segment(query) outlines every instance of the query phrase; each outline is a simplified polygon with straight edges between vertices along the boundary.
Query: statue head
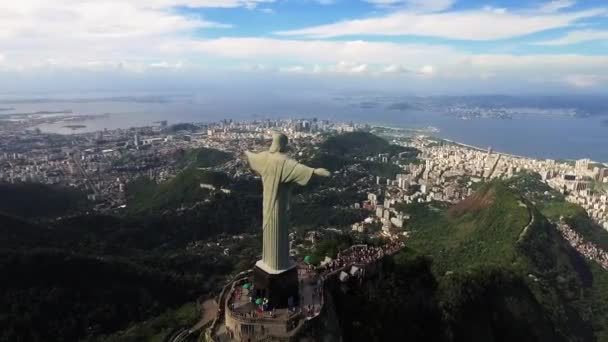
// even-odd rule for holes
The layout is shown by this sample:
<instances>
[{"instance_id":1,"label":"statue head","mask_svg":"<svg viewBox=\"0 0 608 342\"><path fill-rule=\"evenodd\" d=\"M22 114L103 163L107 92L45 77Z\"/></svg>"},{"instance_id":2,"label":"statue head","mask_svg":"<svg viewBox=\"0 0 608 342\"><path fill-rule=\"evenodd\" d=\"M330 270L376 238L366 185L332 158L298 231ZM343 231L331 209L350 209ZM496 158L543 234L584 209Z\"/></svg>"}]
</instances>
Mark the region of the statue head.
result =
<instances>
[{"instance_id":1,"label":"statue head","mask_svg":"<svg viewBox=\"0 0 608 342\"><path fill-rule=\"evenodd\" d=\"M278 152L284 152L286 149L288 142L288 137L285 135L279 132L273 132L272 136L273 140L271 145L269 149L269 152L273 153Z\"/></svg>"}]
</instances>

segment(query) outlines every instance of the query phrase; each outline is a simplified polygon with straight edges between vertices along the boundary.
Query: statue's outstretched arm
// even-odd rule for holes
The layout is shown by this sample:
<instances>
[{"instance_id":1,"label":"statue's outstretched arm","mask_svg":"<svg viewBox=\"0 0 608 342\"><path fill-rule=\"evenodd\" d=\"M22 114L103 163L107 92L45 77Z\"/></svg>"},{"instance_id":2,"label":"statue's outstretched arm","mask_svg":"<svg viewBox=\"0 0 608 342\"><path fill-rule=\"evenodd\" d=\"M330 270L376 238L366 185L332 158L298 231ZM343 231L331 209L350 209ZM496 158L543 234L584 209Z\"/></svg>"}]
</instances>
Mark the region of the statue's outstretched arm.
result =
<instances>
[{"instance_id":1,"label":"statue's outstretched arm","mask_svg":"<svg viewBox=\"0 0 608 342\"><path fill-rule=\"evenodd\" d=\"M327 169L323 168L315 168L313 172L316 175L324 177L329 177L331 174Z\"/></svg>"},{"instance_id":2,"label":"statue's outstretched arm","mask_svg":"<svg viewBox=\"0 0 608 342\"><path fill-rule=\"evenodd\" d=\"M265 160L260 154L251 152L249 151L245 151L244 154L244 158L248 164L251 168L253 170L258 173L262 172L264 168L264 164Z\"/></svg>"}]
</instances>

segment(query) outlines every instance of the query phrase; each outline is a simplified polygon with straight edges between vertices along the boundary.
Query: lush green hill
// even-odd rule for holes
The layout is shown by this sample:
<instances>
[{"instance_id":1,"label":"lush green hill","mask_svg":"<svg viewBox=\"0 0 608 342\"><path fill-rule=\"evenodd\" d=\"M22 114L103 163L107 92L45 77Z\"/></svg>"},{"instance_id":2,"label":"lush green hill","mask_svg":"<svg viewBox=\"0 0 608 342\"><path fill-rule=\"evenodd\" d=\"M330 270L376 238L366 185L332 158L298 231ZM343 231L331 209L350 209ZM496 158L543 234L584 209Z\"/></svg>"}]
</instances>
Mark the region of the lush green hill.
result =
<instances>
[{"instance_id":1,"label":"lush green hill","mask_svg":"<svg viewBox=\"0 0 608 342\"><path fill-rule=\"evenodd\" d=\"M197 168L206 168L216 166L224 163L233 159L232 154L215 149L207 148L197 148L199 149L187 150L182 150L178 151L176 156L177 164L183 167L191 166Z\"/></svg>"},{"instance_id":2,"label":"lush green hill","mask_svg":"<svg viewBox=\"0 0 608 342\"><path fill-rule=\"evenodd\" d=\"M346 157L357 156L367 156L382 153L394 152L400 149L397 146L393 147L384 139L371 133L358 131L359 132L352 132L331 136L326 141L321 144L320 148L326 151L330 154L341 155Z\"/></svg>"},{"instance_id":3,"label":"lush green hill","mask_svg":"<svg viewBox=\"0 0 608 342\"><path fill-rule=\"evenodd\" d=\"M240 251L234 256L223 256L223 247L191 250L185 247L193 242L221 233L238 233L260 225L260 206L247 198L241 199L225 197L212 200L194 211L177 215L130 217L116 217L92 215L71 217L42 227L14 218L0 216L0 272L2 279L0 286L0 327L0 341L55 341L78 340L90 335L108 334L145 320L155 322L127 333L126 337L141 334L166 334L175 318L174 313L165 311L191 301L222 284L224 276L237 268L251 267L251 262L260 252L260 244L257 238L247 244L240 240L234 249ZM149 320L160 314L157 319Z\"/></svg>"},{"instance_id":4,"label":"lush green hill","mask_svg":"<svg viewBox=\"0 0 608 342\"><path fill-rule=\"evenodd\" d=\"M218 187L225 187L230 185L231 181L229 177L223 173L208 171L202 171L193 167L188 167L172 179L161 184L157 184L144 177L127 185L128 201L128 207L130 212L138 212L174 209L184 205L190 205L204 200L209 197L210 190L201 188L200 183L209 184Z\"/></svg>"},{"instance_id":5,"label":"lush green hill","mask_svg":"<svg viewBox=\"0 0 608 342\"><path fill-rule=\"evenodd\" d=\"M562 218L566 220L571 226L575 230L579 233L587 240L595 243L605 249L608 249L608 232L593 222L582 207L576 204L566 202L564 195L553 189L543 182L538 174L526 173L522 173L504 182L510 188L521 193L533 203L547 219L555 222Z\"/></svg>"},{"instance_id":6,"label":"lush green hill","mask_svg":"<svg viewBox=\"0 0 608 342\"><path fill-rule=\"evenodd\" d=\"M162 340L176 324L188 326L196 316L191 305L176 311L175 309L220 286L228 273L248 268L260 252L260 242L254 237L229 243L230 248L239 252L229 256L223 254L223 247L191 248L191 243L218 235L257 231L261 224L261 195L259 182L244 180L234 181L224 174L197 168L224 163L227 154L207 151L196 156L185 170L172 180L162 184L151 183L143 179L133 183L128 189L129 203L135 210L116 216L81 214L71 208L78 203L66 201L43 186L25 185L0 193L0 200L7 204L12 215L0 214L0 272L2 279L0 286L0 341L74 341L90 337L94 340L148 340L153 337ZM37 206L44 209L43 214L53 218L64 212L71 214L57 220L26 220L15 215L29 215L29 204L22 200L32 196ZM201 189L201 183L234 188L233 195ZM48 198L50 210L36 200ZM17 197L21 200L19 207L9 200ZM40 197L31 189L44 189ZM195 205L193 209L177 210ZM114 335L107 335L131 327ZM63 201L57 210L57 201Z\"/></svg>"},{"instance_id":7,"label":"lush green hill","mask_svg":"<svg viewBox=\"0 0 608 342\"><path fill-rule=\"evenodd\" d=\"M29 222L24 219L0 214L0 249L13 249L34 248L43 244L49 241L48 239L53 233L52 229L48 228Z\"/></svg>"},{"instance_id":8,"label":"lush green hill","mask_svg":"<svg viewBox=\"0 0 608 342\"><path fill-rule=\"evenodd\" d=\"M412 214L410 247L431 257L433 261L432 268L441 283L439 295L442 302L449 303L450 310L467 317L466 312L487 312L481 309L493 302L494 310L514 319L524 326L538 320L539 327L549 324L552 329L535 332L545 337L552 336L549 340L593 340L592 327L604 327L606 319L601 312L592 315L590 294L596 291L608 291L602 277L593 277L593 268L575 251L562 238L552 225L530 200L546 195L544 189L540 192L531 191L530 187L518 188L517 180L507 182L495 181L482 186L476 194L450 208L438 204L405 206L404 209ZM495 322L477 323L489 329L466 335L462 321L457 319L453 329L460 336L477 340L479 336L489 336L504 323L500 319ZM466 294L471 299L465 302L453 301ZM536 317L531 321L522 320L523 315ZM472 281L478 283L475 288L470 285ZM599 335L602 328L596 328Z\"/></svg>"},{"instance_id":9,"label":"lush green hill","mask_svg":"<svg viewBox=\"0 0 608 342\"><path fill-rule=\"evenodd\" d=\"M185 131L193 132L199 129L199 127L198 126L191 123L179 123L171 125L165 129L166 131L174 133L176 132Z\"/></svg>"},{"instance_id":10,"label":"lush green hill","mask_svg":"<svg viewBox=\"0 0 608 342\"><path fill-rule=\"evenodd\" d=\"M490 266L475 267L443 277L437 277L431 270L433 260L414 251L406 249L393 258L384 260L384 275L381 280L363 286L359 284L334 292L343 336L347 341L443 341L447 342L526 341L566 341L557 332L545 309L530 290L523 277L512 271L500 267Z\"/></svg>"},{"instance_id":11,"label":"lush green hill","mask_svg":"<svg viewBox=\"0 0 608 342\"><path fill-rule=\"evenodd\" d=\"M608 250L608 232L591 220L583 208L578 205L566 202L564 196L550 188L540 180L540 176L533 174L524 173L505 182L512 188L523 193L534 202L543 215L552 221L556 221L562 218L587 241L593 242L605 250ZM584 260L576 255L569 254L570 259L584 288L585 293L587 314L592 318L593 329L598 341L608 341L608 272L600 267L596 263ZM536 246L530 246L529 250L548 250L538 242ZM563 251L553 249L553 254L564 256ZM541 254L537 259L550 259ZM567 246L563 249L570 250Z\"/></svg>"},{"instance_id":12,"label":"lush green hill","mask_svg":"<svg viewBox=\"0 0 608 342\"><path fill-rule=\"evenodd\" d=\"M522 262L516 248L516 243L525 226L529 224L531 218L529 210L521 199L514 195L502 184L494 184L484 188L472 196L447 210L441 206L437 207L424 205L417 205L405 206L405 212L412 212L412 221L410 227L412 234L409 244L412 248L434 257L434 268L439 275L463 266L469 267L481 263L493 263L508 266L513 266Z\"/></svg>"},{"instance_id":13,"label":"lush green hill","mask_svg":"<svg viewBox=\"0 0 608 342\"><path fill-rule=\"evenodd\" d=\"M0 183L0 213L22 217L32 218L51 217L63 215L71 211L75 211L84 205L86 201L86 196L82 193L73 189L35 183L18 183L14 184Z\"/></svg>"},{"instance_id":14,"label":"lush green hill","mask_svg":"<svg viewBox=\"0 0 608 342\"><path fill-rule=\"evenodd\" d=\"M228 186L233 182L226 174L214 171L206 171L200 169L216 166L232 160L233 156L229 153L213 149L202 148L187 151L181 150L176 157L178 166L185 168L173 178L159 185L143 177L127 185L127 191L128 200L127 204L129 212L134 213L173 210L183 206L188 206L203 201L208 198L210 190L201 188L200 184L208 184L219 188Z\"/></svg>"},{"instance_id":15,"label":"lush green hill","mask_svg":"<svg viewBox=\"0 0 608 342\"><path fill-rule=\"evenodd\" d=\"M178 329L182 327L191 327L199 320L200 316L196 303L190 302L177 309L169 310L163 314L146 321L135 324L128 328L109 335L95 336L84 340L90 342L134 342L138 341L161 342L165 341Z\"/></svg>"},{"instance_id":16,"label":"lush green hill","mask_svg":"<svg viewBox=\"0 0 608 342\"><path fill-rule=\"evenodd\" d=\"M195 297L199 290L201 278L181 276L148 268L129 262L107 258L96 258L72 254L55 250L34 250L26 252L0 252L0 273L4 276L0 286L0 305L3 309L0 313L0 341L75 341L88 335L111 332L124 327L128 322L142 320L161 313L168 307L177 306Z\"/></svg>"},{"instance_id":17,"label":"lush green hill","mask_svg":"<svg viewBox=\"0 0 608 342\"><path fill-rule=\"evenodd\" d=\"M415 149L389 144L389 142L378 136L367 132L349 132L328 137L320 146L319 151L315 154L310 162L311 166L318 167L324 167L332 170L336 170L352 164L359 163L369 172L375 176L394 178L396 174L403 171L392 162L399 160L403 164L415 162L419 151ZM367 157L376 156L379 154L387 154L391 162L387 163L365 160Z\"/></svg>"},{"instance_id":18,"label":"lush green hill","mask_svg":"<svg viewBox=\"0 0 608 342\"><path fill-rule=\"evenodd\" d=\"M242 181L236 182L240 189L256 188L255 196L248 193L226 194L222 192L206 193L199 198L196 192L188 193L189 185L200 190L200 182L222 185L232 183L224 174L212 173L190 168L184 176L176 179L169 185L153 185L147 191L144 183L141 198L146 200L146 190L153 200L149 210L121 216L87 215L73 215L59 220L29 221L19 218L0 214L0 272L2 279L0 286L0 341L76 341L90 336L104 340L103 336L130 327L135 328L107 338L130 341L166 336L178 321L185 325L190 321L179 318L183 311L171 311L176 307L191 301L222 284L226 275L236 269L249 268L259 253L261 245L257 239L237 240L231 248L239 252L229 256L223 254L223 248L187 249L193 241L203 240L222 233L229 234L257 231L261 224L261 213L260 185ZM175 204L175 208L190 200L201 201L195 209L160 211L165 202Z\"/></svg>"}]
</instances>

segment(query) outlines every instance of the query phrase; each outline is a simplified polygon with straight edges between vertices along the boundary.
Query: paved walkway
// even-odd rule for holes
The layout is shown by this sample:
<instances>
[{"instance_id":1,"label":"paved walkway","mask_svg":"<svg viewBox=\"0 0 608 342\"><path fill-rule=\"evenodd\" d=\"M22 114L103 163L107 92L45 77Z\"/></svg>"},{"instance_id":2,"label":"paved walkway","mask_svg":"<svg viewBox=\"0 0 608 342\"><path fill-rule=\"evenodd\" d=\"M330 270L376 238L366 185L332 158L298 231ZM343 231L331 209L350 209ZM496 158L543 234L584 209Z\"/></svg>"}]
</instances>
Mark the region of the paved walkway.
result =
<instances>
[{"instance_id":1,"label":"paved walkway","mask_svg":"<svg viewBox=\"0 0 608 342\"><path fill-rule=\"evenodd\" d=\"M530 208L526 202L523 202L523 203L528 211L529 215L530 218L528 223L523 229L519 236L518 241L518 242L522 240L525 235L530 227L534 224L535 220L535 218L534 211L531 209Z\"/></svg>"},{"instance_id":2,"label":"paved walkway","mask_svg":"<svg viewBox=\"0 0 608 342\"><path fill-rule=\"evenodd\" d=\"M208 299L202 303L201 306L202 311L201 318L197 324L192 327L191 330L196 331L200 329L205 325L214 320L217 315L218 309L218 305L215 299Z\"/></svg>"},{"instance_id":3,"label":"paved walkway","mask_svg":"<svg viewBox=\"0 0 608 342\"><path fill-rule=\"evenodd\" d=\"M217 315L218 305L214 299L208 299L201 304L201 309L202 311L200 320L192 327L189 329L184 329L177 334L172 340L172 342L177 342L184 341L191 335L197 332L204 326L214 320Z\"/></svg>"}]
</instances>

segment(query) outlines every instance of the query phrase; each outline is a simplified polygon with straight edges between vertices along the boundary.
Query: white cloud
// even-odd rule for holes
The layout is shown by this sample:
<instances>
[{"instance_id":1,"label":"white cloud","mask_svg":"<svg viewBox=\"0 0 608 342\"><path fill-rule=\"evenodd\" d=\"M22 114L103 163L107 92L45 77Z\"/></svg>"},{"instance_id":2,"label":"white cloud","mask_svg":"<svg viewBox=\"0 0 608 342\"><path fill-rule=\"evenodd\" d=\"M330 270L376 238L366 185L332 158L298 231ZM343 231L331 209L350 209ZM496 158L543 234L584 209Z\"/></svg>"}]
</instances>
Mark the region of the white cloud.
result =
<instances>
[{"instance_id":1,"label":"white cloud","mask_svg":"<svg viewBox=\"0 0 608 342\"><path fill-rule=\"evenodd\" d=\"M181 62L171 63L164 61L160 62L151 63L150 62L149 67L153 68L170 69L179 69L183 67L185 63Z\"/></svg>"},{"instance_id":2,"label":"white cloud","mask_svg":"<svg viewBox=\"0 0 608 342\"><path fill-rule=\"evenodd\" d=\"M306 67L305 66L297 65L295 66L293 66L283 67L279 69L280 72L291 73L295 73L299 74L308 73L308 71Z\"/></svg>"},{"instance_id":3,"label":"white cloud","mask_svg":"<svg viewBox=\"0 0 608 342\"><path fill-rule=\"evenodd\" d=\"M608 56L588 56L573 54L544 55L476 54L446 46L364 41L305 40L247 37L230 37L211 39L188 39L162 35L157 37L119 38L92 40L95 44L74 45L72 41L54 46L21 46L19 51L2 46L6 41L0 41L0 47L5 57L0 69L35 70L40 68L109 70L131 72L141 72L154 69L185 70L220 64L228 68L235 65L243 65L242 71L281 72L287 74L331 74L384 76L395 75L416 75L438 79L450 78L463 80L482 79L513 79L526 80L533 76L545 80L563 83L566 75L596 75L598 79L608 76ZM571 80L570 85L583 84L590 77ZM278 69L276 65L288 65Z\"/></svg>"},{"instance_id":4,"label":"white cloud","mask_svg":"<svg viewBox=\"0 0 608 342\"><path fill-rule=\"evenodd\" d=\"M35 73L39 70L85 70L127 72L168 72L201 68L231 68L240 64L242 71L291 74L366 75L391 78L417 76L417 80L449 78L467 80L491 77L497 79L511 78L528 79L532 76L564 83L568 76L572 86L587 84L602 85L608 74L608 56L544 55L475 54L458 48L447 46L356 40L337 40L247 37L231 37L211 39L193 39L193 30L230 27L227 23L217 23L198 17L176 12L172 6L219 7L254 7L269 1L203 0L25 0L11 2L0 0L0 69ZM355 31L400 34L408 31L438 36L467 37L471 39L493 39L550 27L575 23L577 19L597 15L601 10L552 14L513 13L498 9L489 8L475 11L438 13L402 11L383 17L326 25L331 29L315 29L308 36L333 36ZM411 0L408 6L417 3Z\"/></svg>"},{"instance_id":5,"label":"white cloud","mask_svg":"<svg viewBox=\"0 0 608 342\"><path fill-rule=\"evenodd\" d=\"M179 4L178 1L164 1L156 0L149 3L138 0L123 1L109 0L90 1L60 0L49 2L29 0L14 2L5 1L0 4L0 12L5 14L0 22L0 37L4 39L20 39L29 40L39 38L50 39L55 38L64 40L90 38L117 38L133 36L148 36L178 32L198 28L227 28L231 25L209 21L202 18L192 17L176 14L171 10L171 6ZM196 1L184 1L182 3L188 4ZM167 3L165 8L160 3Z\"/></svg>"},{"instance_id":6,"label":"white cloud","mask_svg":"<svg viewBox=\"0 0 608 342\"><path fill-rule=\"evenodd\" d=\"M345 61L340 61L335 65L333 65L328 68L328 71L338 73L357 74L361 74L366 73L370 70L368 64Z\"/></svg>"},{"instance_id":7,"label":"white cloud","mask_svg":"<svg viewBox=\"0 0 608 342\"><path fill-rule=\"evenodd\" d=\"M555 14L520 12L511 12L501 9L486 8L484 9L423 14L412 11L400 11L384 16L342 21L330 24L277 32L278 35L291 36L302 36L312 38L328 38L355 35L381 35L392 36L415 35L467 40L490 40L511 38L551 29L565 27L575 24L578 20L603 15L608 13L607 9L595 9L566 13L553 13Z\"/></svg>"},{"instance_id":8,"label":"white cloud","mask_svg":"<svg viewBox=\"0 0 608 342\"><path fill-rule=\"evenodd\" d=\"M608 76L596 75L578 75L570 75L566 76L564 80L566 83L578 88L589 88L594 87L600 84L608 82Z\"/></svg>"},{"instance_id":9,"label":"white cloud","mask_svg":"<svg viewBox=\"0 0 608 342\"><path fill-rule=\"evenodd\" d=\"M273 2L276 0L124 0L123 2L127 2L144 7L163 8L179 6L185 6L195 8L231 8L240 7L253 8L260 4ZM69 0L67 1L78 2L89 1L93 2L95 0ZM36 0L27 0L31 2Z\"/></svg>"},{"instance_id":10,"label":"white cloud","mask_svg":"<svg viewBox=\"0 0 608 342\"><path fill-rule=\"evenodd\" d=\"M575 5L577 1L571 0L554 0L544 4L540 9L541 12L550 13L558 12L559 11L563 9L569 8Z\"/></svg>"},{"instance_id":11,"label":"white cloud","mask_svg":"<svg viewBox=\"0 0 608 342\"><path fill-rule=\"evenodd\" d=\"M382 72L386 74L398 74L407 73L410 71L409 70L401 65L397 64L389 64L382 69Z\"/></svg>"},{"instance_id":12,"label":"white cloud","mask_svg":"<svg viewBox=\"0 0 608 342\"><path fill-rule=\"evenodd\" d=\"M333 64L319 65L321 64L309 65L296 65L278 68L278 71L282 73L295 74L300 74L317 75L321 74L328 75L342 74L349 75L375 75L373 76L392 74L396 75L408 73L408 70L401 66L394 64L382 66L383 65L371 66L366 63L361 63L349 61L340 61Z\"/></svg>"},{"instance_id":13,"label":"white cloud","mask_svg":"<svg viewBox=\"0 0 608 342\"><path fill-rule=\"evenodd\" d=\"M228 29L229 24L210 21L198 16L180 14L175 11L173 6L250 6L261 1L195 0L39 0L0 1L0 50L5 51L6 62L1 67L17 70L40 67L61 67L88 68L98 62L109 67L116 65L141 65L148 66L160 60L164 60L159 47L164 42L176 39L197 29Z\"/></svg>"},{"instance_id":14,"label":"white cloud","mask_svg":"<svg viewBox=\"0 0 608 342\"><path fill-rule=\"evenodd\" d=\"M425 65L418 70L418 74L426 76L432 76L434 75L436 71L434 67L431 65Z\"/></svg>"},{"instance_id":15,"label":"white cloud","mask_svg":"<svg viewBox=\"0 0 608 342\"><path fill-rule=\"evenodd\" d=\"M405 61L422 62L421 66L427 63L445 60L447 55L453 58L462 58L466 55L447 47L412 44L402 44L383 42L371 42L359 40L351 41L301 40L244 37L229 37L216 39L169 42L163 48L168 52L177 53L186 51L197 52L214 57L250 60L264 60L274 62L316 63L337 63L341 61L362 61L366 63L383 64L393 64Z\"/></svg>"},{"instance_id":16,"label":"white cloud","mask_svg":"<svg viewBox=\"0 0 608 342\"><path fill-rule=\"evenodd\" d=\"M553 46L574 44L584 42L593 41L608 40L608 31L594 30L577 30L569 32L563 37L551 40L536 42L533 44L540 45Z\"/></svg>"},{"instance_id":17,"label":"white cloud","mask_svg":"<svg viewBox=\"0 0 608 342\"><path fill-rule=\"evenodd\" d=\"M167 50L177 53L180 51L199 52L202 58L218 58L224 61L232 59L237 61L246 60L254 60L265 64L290 63L298 68L285 68L281 71L304 73L339 73L376 75L406 73L410 69L420 76L443 78L474 79L503 78L526 80L532 76L561 83L565 75L575 74L608 76L608 56L589 56L573 54L547 55L473 54L452 48L439 46L358 41L293 40L261 38L220 38L218 39L187 41L166 46Z\"/></svg>"}]
</instances>

